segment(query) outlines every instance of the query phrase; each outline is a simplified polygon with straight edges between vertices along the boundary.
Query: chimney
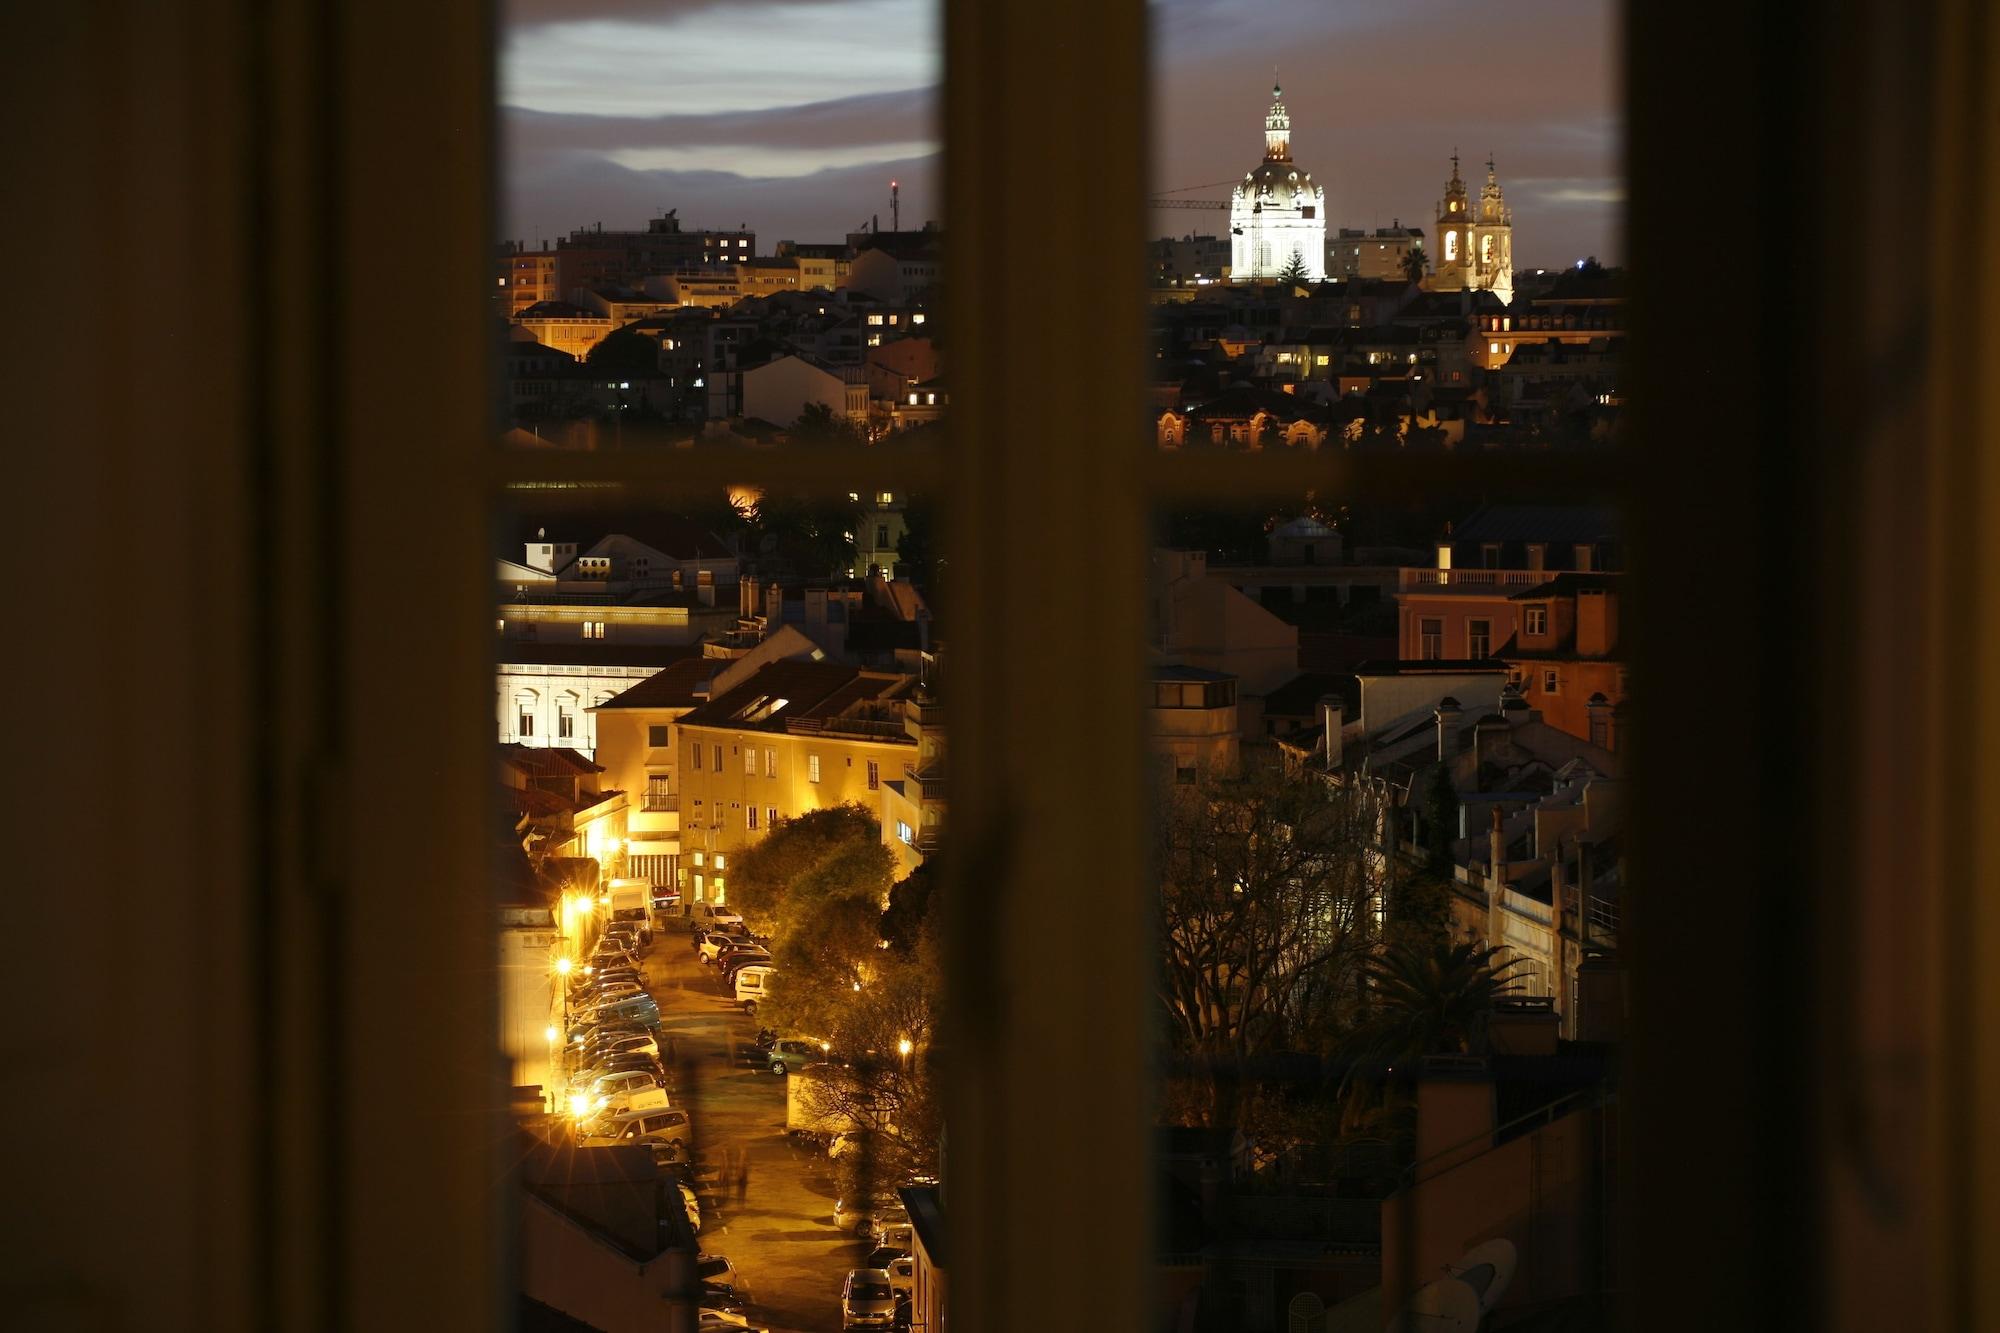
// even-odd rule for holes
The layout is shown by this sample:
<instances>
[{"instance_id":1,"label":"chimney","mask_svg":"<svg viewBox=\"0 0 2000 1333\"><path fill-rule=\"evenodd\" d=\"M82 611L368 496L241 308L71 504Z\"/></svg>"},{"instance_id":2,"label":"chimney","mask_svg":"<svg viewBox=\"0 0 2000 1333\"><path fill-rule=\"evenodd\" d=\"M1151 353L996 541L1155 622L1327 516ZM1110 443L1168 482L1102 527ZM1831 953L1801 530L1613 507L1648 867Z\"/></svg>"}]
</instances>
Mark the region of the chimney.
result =
<instances>
[{"instance_id":1,"label":"chimney","mask_svg":"<svg viewBox=\"0 0 2000 1333\"><path fill-rule=\"evenodd\" d=\"M1589 911L1591 883L1592 878L1587 845L1580 836L1575 840L1576 860L1576 874L1573 887L1578 921L1577 931L1580 951L1591 944L1591 935Z\"/></svg>"},{"instance_id":2,"label":"chimney","mask_svg":"<svg viewBox=\"0 0 2000 1333\"><path fill-rule=\"evenodd\" d=\"M1341 731L1343 726L1343 704L1339 698L1326 696L1319 701L1323 724L1325 760L1327 771L1336 771L1341 767L1344 756Z\"/></svg>"},{"instance_id":3,"label":"chimney","mask_svg":"<svg viewBox=\"0 0 2000 1333\"><path fill-rule=\"evenodd\" d=\"M1506 719L1501 714L1488 714L1476 723L1473 733L1473 754L1474 758L1473 787L1475 791L1484 789L1481 770L1497 751L1501 742L1505 739L1509 729Z\"/></svg>"},{"instance_id":4,"label":"chimney","mask_svg":"<svg viewBox=\"0 0 2000 1333\"><path fill-rule=\"evenodd\" d=\"M1506 847L1502 810L1498 804L1490 806L1489 859L1487 945L1497 948L1505 942L1505 930Z\"/></svg>"},{"instance_id":5,"label":"chimney","mask_svg":"<svg viewBox=\"0 0 2000 1333\"><path fill-rule=\"evenodd\" d=\"M1587 702L1588 729L1587 734L1590 741L1608 750L1616 749L1616 739L1613 733L1612 705L1602 693L1593 693Z\"/></svg>"},{"instance_id":6,"label":"chimney","mask_svg":"<svg viewBox=\"0 0 2000 1333\"><path fill-rule=\"evenodd\" d=\"M808 636L818 642L826 627L828 618L827 602L829 593L823 588L808 588L805 592L805 626Z\"/></svg>"},{"instance_id":7,"label":"chimney","mask_svg":"<svg viewBox=\"0 0 2000 1333\"><path fill-rule=\"evenodd\" d=\"M1550 865L1552 922L1550 951L1553 962L1553 990L1556 1010L1562 1027L1575 1032L1575 1016L1571 993L1567 945L1564 938L1565 918L1570 896L1566 882L1566 870L1561 839L1558 837Z\"/></svg>"},{"instance_id":8,"label":"chimney","mask_svg":"<svg viewBox=\"0 0 2000 1333\"><path fill-rule=\"evenodd\" d=\"M1435 710L1438 732L1437 755L1440 763L1449 764L1454 756L1454 735L1460 716L1460 707L1455 697L1447 696L1440 700Z\"/></svg>"}]
</instances>

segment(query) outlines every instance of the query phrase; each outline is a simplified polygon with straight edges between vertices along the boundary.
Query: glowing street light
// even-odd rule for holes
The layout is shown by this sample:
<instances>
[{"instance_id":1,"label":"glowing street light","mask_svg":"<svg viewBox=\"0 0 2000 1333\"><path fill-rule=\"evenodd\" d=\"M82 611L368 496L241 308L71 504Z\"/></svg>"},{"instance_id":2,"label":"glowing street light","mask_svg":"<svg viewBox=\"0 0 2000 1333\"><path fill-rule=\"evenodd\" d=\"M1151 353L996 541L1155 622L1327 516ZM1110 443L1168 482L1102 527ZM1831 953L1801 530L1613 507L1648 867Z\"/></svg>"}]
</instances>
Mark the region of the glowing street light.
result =
<instances>
[{"instance_id":1,"label":"glowing street light","mask_svg":"<svg viewBox=\"0 0 2000 1333\"><path fill-rule=\"evenodd\" d=\"M558 957L555 963L555 970L559 975L567 977L574 968L574 960L566 955Z\"/></svg>"},{"instance_id":2,"label":"glowing street light","mask_svg":"<svg viewBox=\"0 0 2000 1333\"><path fill-rule=\"evenodd\" d=\"M898 1043L898 1051L900 1055L906 1059L910 1056L913 1050L913 1042L907 1037L902 1037Z\"/></svg>"}]
</instances>

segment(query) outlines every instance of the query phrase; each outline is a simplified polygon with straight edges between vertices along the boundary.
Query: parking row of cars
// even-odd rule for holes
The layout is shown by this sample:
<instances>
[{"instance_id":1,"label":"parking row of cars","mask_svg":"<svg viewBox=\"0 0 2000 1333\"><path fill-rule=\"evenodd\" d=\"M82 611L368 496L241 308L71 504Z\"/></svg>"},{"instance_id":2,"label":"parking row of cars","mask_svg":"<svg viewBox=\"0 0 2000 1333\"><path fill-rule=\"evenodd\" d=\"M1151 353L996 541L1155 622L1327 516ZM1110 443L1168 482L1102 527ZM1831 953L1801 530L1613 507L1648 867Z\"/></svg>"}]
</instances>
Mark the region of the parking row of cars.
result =
<instances>
[{"instance_id":1,"label":"parking row of cars","mask_svg":"<svg viewBox=\"0 0 2000 1333\"><path fill-rule=\"evenodd\" d=\"M715 968L723 992L753 1016L766 993L770 978L776 974L768 939L751 933L739 917L731 921L712 921L706 926L697 925L691 933L691 942L700 962Z\"/></svg>"},{"instance_id":2,"label":"parking row of cars","mask_svg":"<svg viewBox=\"0 0 2000 1333\"><path fill-rule=\"evenodd\" d=\"M568 1106L579 1146L647 1146L663 1176L679 1194L691 1229L699 1235L717 1198L717 1171L700 1159L689 1112L675 1101L671 1044L663 1038L661 1011L646 985L642 960L653 947L652 923L613 919L586 960L570 973L566 1002L568 1016ZM753 1329L736 1271L726 1257L699 1253L699 1329Z\"/></svg>"}]
</instances>

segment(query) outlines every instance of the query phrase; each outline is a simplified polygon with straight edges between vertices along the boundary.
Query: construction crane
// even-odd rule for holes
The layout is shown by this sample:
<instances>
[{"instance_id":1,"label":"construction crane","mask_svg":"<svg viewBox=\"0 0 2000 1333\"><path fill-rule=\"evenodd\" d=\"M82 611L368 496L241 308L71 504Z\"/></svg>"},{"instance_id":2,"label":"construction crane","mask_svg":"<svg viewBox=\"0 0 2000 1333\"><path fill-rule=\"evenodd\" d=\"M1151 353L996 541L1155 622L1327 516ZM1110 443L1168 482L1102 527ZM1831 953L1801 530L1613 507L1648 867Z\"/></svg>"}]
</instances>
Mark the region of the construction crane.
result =
<instances>
[{"instance_id":1,"label":"construction crane","mask_svg":"<svg viewBox=\"0 0 2000 1333\"><path fill-rule=\"evenodd\" d=\"M1150 197L1148 206L1156 208L1205 209L1226 209L1231 205L1227 199L1177 199L1170 196L1186 193L1190 191L1235 185L1234 179L1186 187L1161 192Z\"/></svg>"}]
</instances>

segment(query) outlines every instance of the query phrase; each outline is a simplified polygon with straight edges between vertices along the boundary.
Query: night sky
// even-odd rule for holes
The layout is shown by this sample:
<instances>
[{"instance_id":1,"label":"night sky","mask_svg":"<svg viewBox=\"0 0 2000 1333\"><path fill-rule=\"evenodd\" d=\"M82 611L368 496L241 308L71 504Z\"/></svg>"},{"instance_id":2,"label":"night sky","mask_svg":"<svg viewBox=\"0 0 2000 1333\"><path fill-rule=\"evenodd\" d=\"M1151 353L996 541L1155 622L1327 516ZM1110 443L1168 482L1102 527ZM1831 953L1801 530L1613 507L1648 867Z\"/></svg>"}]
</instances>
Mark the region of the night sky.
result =
<instances>
[{"instance_id":1,"label":"night sky","mask_svg":"<svg viewBox=\"0 0 2000 1333\"><path fill-rule=\"evenodd\" d=\"M889 226L887 181L900 179L905 227L938 215L936 87L942 71L936 0L509 0L501 79L508 169L504 230L533 243L580 227L637 228L669 206L690 226L752 226L766 254L778 239L835 241L876 214ZM1475 185L1491 150L1515 215L1516 265L1558 267L1588 254L1616 262L1621 199L1614 10L1605 0L1372 0L1154 0L1157 189L1234 181L1258 162L1274 64L1293 120L1293 155L1328 191L1329 226L1431 225L1455 145ZM1225 213L1174 210L1152 214L1154 235L1224 230ZM1227 184L1186 197L1226 198Z\"/></svg>"}]
</instances>

